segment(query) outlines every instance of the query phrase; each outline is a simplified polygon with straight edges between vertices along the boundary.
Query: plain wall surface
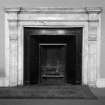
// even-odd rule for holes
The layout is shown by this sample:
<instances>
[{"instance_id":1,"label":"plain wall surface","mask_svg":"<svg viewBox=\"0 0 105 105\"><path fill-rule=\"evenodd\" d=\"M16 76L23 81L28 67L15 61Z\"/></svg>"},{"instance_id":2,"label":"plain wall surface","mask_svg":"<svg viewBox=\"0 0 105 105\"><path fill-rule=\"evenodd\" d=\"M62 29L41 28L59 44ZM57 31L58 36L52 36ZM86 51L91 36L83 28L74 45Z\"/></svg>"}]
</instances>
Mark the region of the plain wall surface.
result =
<instances>
[{"instance_id":1,"label":"plain wall surface","mask_svg":"<svg viewBox=\"0 0 105 105\"><path fill-rule=\"evenodd\" d=\"M77 8L92 7L101 7L103 8L102 17L102 29L101 27L102 32L100 33L102 33L101 40L101 53L100 64L101 62L100 68L100 72L101 78L105 78L105 34L104 36L105 32L105 28L104 30L105 24L105 0L0 0L0 77L1 77L5 76L4 61L5 63L4 56L4 49L5 45L4 41L5 35L5 30L4 26L5 28L4 19L4 8L14 8L18 7L29 8L44 7L60 7Z\"/></svg>"}]
</instances>

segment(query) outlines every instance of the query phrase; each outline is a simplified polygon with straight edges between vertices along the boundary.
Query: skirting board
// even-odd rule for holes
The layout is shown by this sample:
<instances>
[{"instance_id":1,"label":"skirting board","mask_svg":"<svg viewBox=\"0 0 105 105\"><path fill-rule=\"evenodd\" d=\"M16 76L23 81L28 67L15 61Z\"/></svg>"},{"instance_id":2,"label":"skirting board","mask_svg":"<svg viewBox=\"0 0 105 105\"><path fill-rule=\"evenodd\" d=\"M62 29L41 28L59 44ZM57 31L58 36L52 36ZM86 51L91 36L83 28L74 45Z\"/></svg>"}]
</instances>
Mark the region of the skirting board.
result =
<instances>
[{"instance_id":1,"label":"skirting board","mask_svg":"<svg viewBox=\"0 0 105 105\"><path fill-rule=\"evenodd\" d=\"M5 78L0 78L0 87L8 87L9 85L9 81Z\"/></svg>"},{"instance_id":2,"label":"skirting board","mask_svg":"<svg viewBox=\"0 0 105 105\"><path fill-rule=\"evenodd\" d=\"M98 79L97 82L97 84L96 84L98 88L105 88L105 78L101 78L103 79Z\"/></svg>"}]
</instances>

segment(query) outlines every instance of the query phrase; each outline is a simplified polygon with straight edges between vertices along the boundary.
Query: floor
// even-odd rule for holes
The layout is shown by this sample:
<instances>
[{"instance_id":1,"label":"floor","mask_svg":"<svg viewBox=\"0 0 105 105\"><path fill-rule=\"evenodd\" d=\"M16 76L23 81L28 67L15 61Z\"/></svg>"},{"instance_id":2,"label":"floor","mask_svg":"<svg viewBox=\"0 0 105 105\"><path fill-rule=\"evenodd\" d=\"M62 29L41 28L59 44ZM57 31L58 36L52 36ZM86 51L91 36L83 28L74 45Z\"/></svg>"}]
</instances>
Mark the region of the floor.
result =
<instances>
[{"instance_id":1,"label":"floor","mask_svg":"<svg viewBox=\"0 0 105 105\"><path fill-rule=\"evenodd\" d=\"M99 89L95 88L91 88L92 92L99 98L96 100L89 100L75 99L0 99L0 105L105 105L105 88Z\"/></svg>"}]
</instances>

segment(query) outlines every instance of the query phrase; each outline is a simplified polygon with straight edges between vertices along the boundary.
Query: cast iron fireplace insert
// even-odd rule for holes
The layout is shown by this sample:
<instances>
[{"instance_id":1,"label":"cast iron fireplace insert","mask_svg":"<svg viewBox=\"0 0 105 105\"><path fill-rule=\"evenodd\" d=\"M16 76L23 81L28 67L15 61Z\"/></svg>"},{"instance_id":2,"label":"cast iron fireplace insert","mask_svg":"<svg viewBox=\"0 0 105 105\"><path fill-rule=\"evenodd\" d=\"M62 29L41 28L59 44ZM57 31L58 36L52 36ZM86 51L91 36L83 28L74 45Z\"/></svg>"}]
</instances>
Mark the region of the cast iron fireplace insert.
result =
<instances>
[{"instance_id":1,"label":"cast iron fireplace insert","mask_svg":"<svg viewBox=\"0 0 105 105\"><path fill-rule=\"evenodd\" d=\"M30 27L24 27L24 85L46 84L63 84L67 83L72 84L81 84L82 82L82 29L81 27L77 28L42 28L36 27L38 28Z\"/></svg>"}]
</instances>

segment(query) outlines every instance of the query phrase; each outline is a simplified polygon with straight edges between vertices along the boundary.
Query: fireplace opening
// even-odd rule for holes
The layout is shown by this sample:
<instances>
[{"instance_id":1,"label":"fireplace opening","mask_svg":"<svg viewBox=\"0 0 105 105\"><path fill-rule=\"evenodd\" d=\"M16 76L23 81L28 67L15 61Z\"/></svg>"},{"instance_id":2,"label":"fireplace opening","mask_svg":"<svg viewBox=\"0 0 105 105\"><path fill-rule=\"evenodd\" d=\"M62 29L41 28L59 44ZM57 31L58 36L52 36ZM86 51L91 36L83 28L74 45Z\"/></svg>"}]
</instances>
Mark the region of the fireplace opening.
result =
<instances>
[{"instance_id":1,"label":"fireplace opening","mask_svg":"<svg viewBox=\"0 0 105 105\"><path fill-rule=\"evenodd\" d=\"M25 27L24 30L24 74L24 85L44 84L66 84L64 83L73 84L81 84L82 82L82 28L39 28Z\"/></svg>"}]
</instances>

